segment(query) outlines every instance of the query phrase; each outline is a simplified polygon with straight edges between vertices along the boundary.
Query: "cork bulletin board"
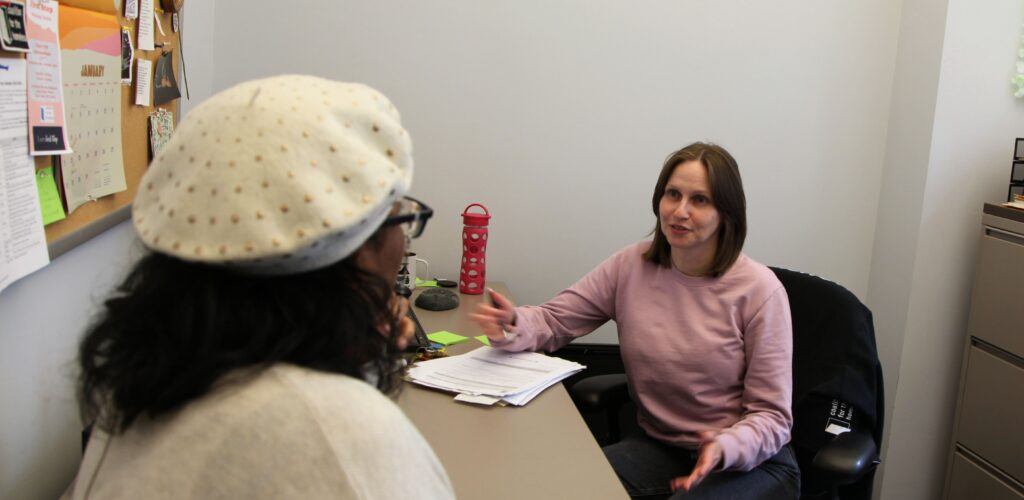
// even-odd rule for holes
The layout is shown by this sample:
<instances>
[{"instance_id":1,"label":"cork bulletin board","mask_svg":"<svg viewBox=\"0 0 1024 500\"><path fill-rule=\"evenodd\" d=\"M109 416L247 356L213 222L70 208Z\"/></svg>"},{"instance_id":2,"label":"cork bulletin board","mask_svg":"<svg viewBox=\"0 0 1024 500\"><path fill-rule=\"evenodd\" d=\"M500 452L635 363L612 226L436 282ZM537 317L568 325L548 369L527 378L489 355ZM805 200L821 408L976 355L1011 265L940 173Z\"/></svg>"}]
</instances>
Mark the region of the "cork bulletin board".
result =
<instances>
[{"instance_id":1,"label":"cork bulletin board","mask_svg":"<svg viewBox=\"0 0 1024 500\"><path fill-rule=\"evenodd\" d=\"M51 260L124 221L130 217L131 204L135 196L138 184L150 161L149 132L149 115L160 107L174 113L175 123L178 119L180 98L159 106L135 106L135 82L131 85L121 85L121 118L122 150L127 190L103 197L80 206L63 220L47 225L45 231ZM157 60L166 50L175 53L172 58L175 77L181 86L180 56L181 46L180 32L174 32L172 28L172 13L161 10L159 1L155 2L156 12L164 33L154 28L154 36L157 46L155 51L139 51L136 41L138 20L128 20L123 15L123 0L59 0L60 4L116 15L121 26L130 29L135 47L135 59L150 59L155 66ZM54 156L42 156L35 159L36 170L56 165Z\"/></svg>"}]
</instances>

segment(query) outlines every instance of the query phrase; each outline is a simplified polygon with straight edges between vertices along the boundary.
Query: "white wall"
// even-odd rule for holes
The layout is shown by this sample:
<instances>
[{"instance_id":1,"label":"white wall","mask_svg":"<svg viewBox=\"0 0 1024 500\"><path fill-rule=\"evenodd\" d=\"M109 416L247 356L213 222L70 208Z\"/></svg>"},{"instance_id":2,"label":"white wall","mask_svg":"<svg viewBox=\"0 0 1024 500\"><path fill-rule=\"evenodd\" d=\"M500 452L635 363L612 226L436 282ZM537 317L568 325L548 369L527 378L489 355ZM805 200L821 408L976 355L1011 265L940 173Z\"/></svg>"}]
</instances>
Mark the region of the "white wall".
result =
<instances>
[{"instance_id":1,"label":"white wall","mask_svg":"<svg viewBox=\"0 0 1024 500\"><path fill-rule=\"evenodd\" d=\"M109 289L123 274L124 264L130 260L130 244L134 237L128 225L122 224L59 258L43 269L15 283L0 295L0 391L0 498L57 498L67 485L77 467L80 456L80 423L73 389L74 359L77 342L86 322Z\"/></svg>"},{"instance_id":2,"label":"white wall","mask_svg":"<svg viewBox=\"0 0 1024 500\"><path fill-rule=\"evenodd\" d=\"M395 101L413 138L417 165L414 193L436 208L436 216L416 249L432 263L435 274L454 276L459 257L460 212L469 202L482 201L493 211L488 279L507 281L520 302L536 303L551 297L619 248L644 237L654 224L649 201L661 162L671 151L697 139L719 141L737 156L747 185L750 225L747 251L758 260L824 275L841 282L863 297L867 291L900 6L890 0L839 3L777 2L650 2L642 7L611 1L469 3L465 2L308 2L304 8L283 9L270 0L219 0L217 6L215 90L254 77L293 72L368 82ZM613 329L586 339L614 341Z\"/></svg>"},{"instance_id":3,"label":"white wall","mask_svg":"<svg viewBox=\"0 0 1024 500\"><path fill-rule=\"evenodd\" d=\"M900 467L891 463L887 452L899 376L900 362L904 347L908 308L912 291L912 283L925 186L928 170L946 20L946 0L904 0L888 125L884 175L882 181L868 293L866 303L873 312L878 350L884 371L886 411L882 461L883 465L875 481L876 497L888 470Z\"/></svg>"},{"instance_id":4,"label":"white wall","mask_svg":"<svg viewBox=\"0 0 1024 500\"><path fill-rule=\"evenodd\" d=\"M1024 135L1024 103L1014 99L1009 82L1014 70L1024 16L1024 4L1016 0L999 0L979 3L968 0L949 0L928 162L919 227L916 237L905 332L894 405L886 468L882 486L882 499L938 499L942 488L951 437L954 408L979 237L982 203L1004 200L1009 174L1014 138Z\"/></svg>"},{"instance_id":5,"label":"white wall","mask_svg":"<svg viewBox=\"0 0 1024 500\"><path fill-rule=\"evenodd\" d=\"M215 65L214 58L214 52L215 0L201 0L188 3L182 18L181 29L182 45L184 49L185 68L189 90L188 99L182 98L181 103L181 111L182 117L199 103L212 95L213 91Z\"/></svg>"},{"instance_id":6,"label":"white wall","mask_svg":"<svg viewBox=\"0 0 1024 500\"><path fill-rule=\"evenodd\" d=\"M80 425L74 393L75 357L78 341L89 319L114 285L121 280L130 263L141 253L129 223L122 224L60 257L43 269L16 282L0 294L0 499L49 499L58 497L74 476L80 457ZM212 80L212 54L209 49L213 26L213 4L192 1L184 21L188 34L185 43L193 101L209 96Z\"/></svg>"}]
</instances>

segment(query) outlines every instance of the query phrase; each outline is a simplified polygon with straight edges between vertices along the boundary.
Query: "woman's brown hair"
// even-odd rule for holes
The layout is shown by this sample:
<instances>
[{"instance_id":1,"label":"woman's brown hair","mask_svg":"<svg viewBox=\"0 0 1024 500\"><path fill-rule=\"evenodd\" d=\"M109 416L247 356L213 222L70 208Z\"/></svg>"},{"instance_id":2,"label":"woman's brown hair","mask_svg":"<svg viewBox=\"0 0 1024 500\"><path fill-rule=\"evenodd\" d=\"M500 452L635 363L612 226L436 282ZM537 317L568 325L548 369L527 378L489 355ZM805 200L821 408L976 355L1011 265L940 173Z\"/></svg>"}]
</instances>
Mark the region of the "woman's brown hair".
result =
<instances>
[{"instance_id":1,"label":"woman's brown hair","mask_svg":"<svg viewBox=\"0 0 1024 500\"><path fill-rule=\"evenodd\" d=\"M746 209L745 196L739 171L736 161L728 151L718 145L700 142L695 142L669 155L659 175L652 198L652 207L656 220L653 243L643 255L643 259L664 267L671 267L671 248L661 229L660 222L659 206L669 179L678 166L689 161L698 161L706 168L710 185L712 202L720 216L720 225L717 236L717 250L708 274L714 277L719 277L729 269L740 255L746 237Z\"/></svg>"}]
</instances>

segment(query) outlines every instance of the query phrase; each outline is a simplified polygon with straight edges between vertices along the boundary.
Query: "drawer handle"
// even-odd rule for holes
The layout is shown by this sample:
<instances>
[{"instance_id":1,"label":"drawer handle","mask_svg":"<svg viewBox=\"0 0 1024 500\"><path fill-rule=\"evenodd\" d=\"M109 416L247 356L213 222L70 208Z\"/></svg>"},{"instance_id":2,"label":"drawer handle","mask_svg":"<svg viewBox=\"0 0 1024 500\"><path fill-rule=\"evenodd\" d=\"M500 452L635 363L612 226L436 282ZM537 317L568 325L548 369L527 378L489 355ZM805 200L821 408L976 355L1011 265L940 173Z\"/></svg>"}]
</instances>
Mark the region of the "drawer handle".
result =
<instances>
[{"instance_id":1,"label":"drawer handle","mask_svg":"<svg viewBox=\"0 0 1024 500\"><path fill-rule=\"evenodd\" d=\"M985 226L985 235L1009 242L1020 244L1024 244L1024 236L1015 233L992 227Z\"/></svg>"}]
</instances>

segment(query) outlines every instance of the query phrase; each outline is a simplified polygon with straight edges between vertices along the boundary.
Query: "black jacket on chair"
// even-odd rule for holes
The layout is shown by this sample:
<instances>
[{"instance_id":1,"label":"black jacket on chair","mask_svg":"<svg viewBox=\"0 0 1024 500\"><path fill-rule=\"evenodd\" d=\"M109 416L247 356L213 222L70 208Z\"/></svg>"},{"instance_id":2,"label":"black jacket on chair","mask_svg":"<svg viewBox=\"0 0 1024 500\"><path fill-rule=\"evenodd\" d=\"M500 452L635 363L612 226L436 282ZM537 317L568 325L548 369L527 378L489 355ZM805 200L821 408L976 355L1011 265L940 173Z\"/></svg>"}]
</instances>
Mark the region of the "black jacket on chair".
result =
<instances>
[{"instance_id":1,"label":"black jacket on chair","mask_svg":"<svg viewBox=\"0 0 1024 500\"><path fill-rule=\"evenodd\" d=\"M884 411L884 398L882 372L878 358L871 312L850 292L842 286L812 275L778 268L771 268L787 290L792 314L794 336L793 371L794 375L793 398L794 427L791 442L804 475L803 486L805 494L828 488L826 478L817 477L810 466L818 450L837 437L825 430L831 425L833 430L846 426L854 433L870 436L878 451L881 447ZM868 472L866 477L840 489L840 497L853 499L870 498L873 472Z\"/></svg>"}]
</instances>

